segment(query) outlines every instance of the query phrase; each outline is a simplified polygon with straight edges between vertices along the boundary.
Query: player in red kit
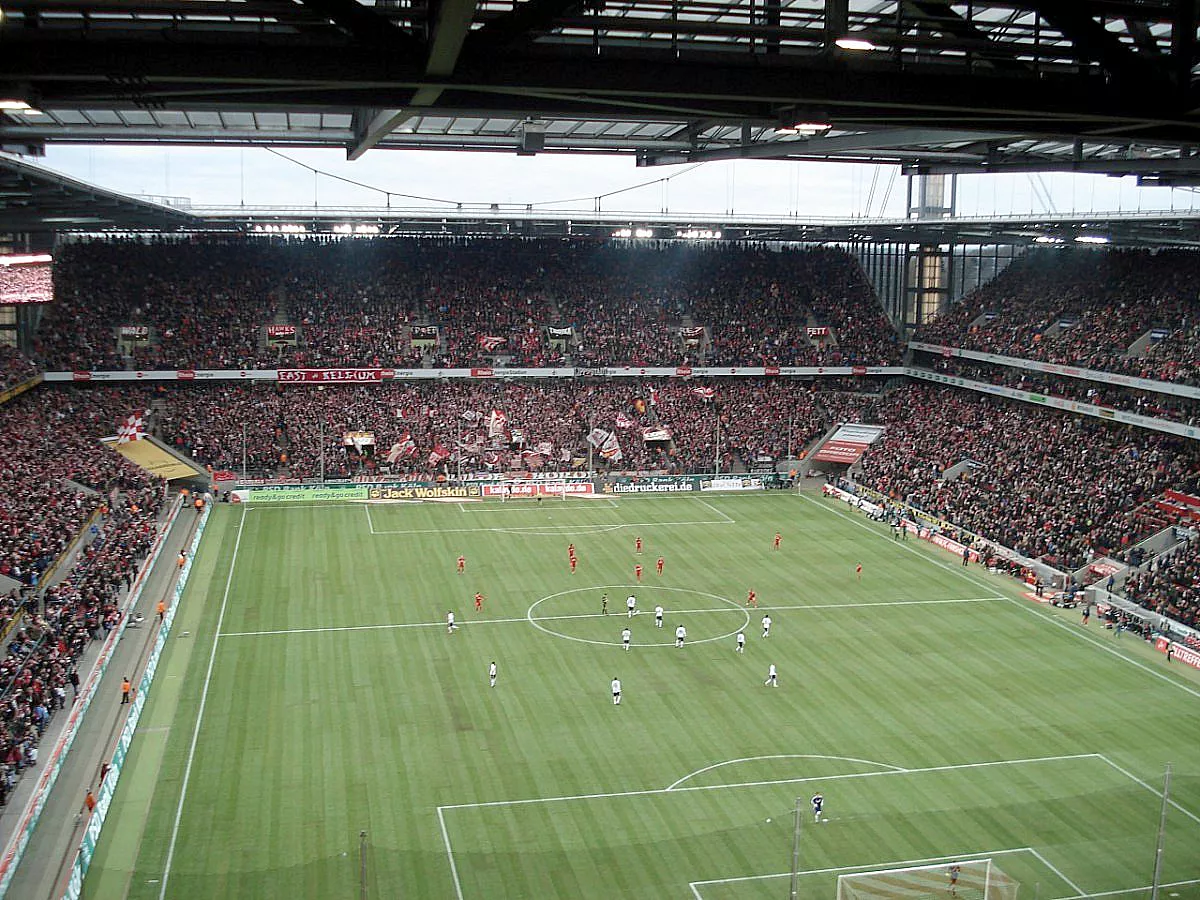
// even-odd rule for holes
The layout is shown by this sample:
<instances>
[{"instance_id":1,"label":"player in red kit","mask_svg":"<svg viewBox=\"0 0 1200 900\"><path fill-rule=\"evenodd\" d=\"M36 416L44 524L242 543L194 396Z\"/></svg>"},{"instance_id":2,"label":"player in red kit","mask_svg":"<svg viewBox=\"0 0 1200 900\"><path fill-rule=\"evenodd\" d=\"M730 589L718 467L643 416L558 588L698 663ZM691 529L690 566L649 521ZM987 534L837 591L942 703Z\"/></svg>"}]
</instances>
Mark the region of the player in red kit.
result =
<instances>
[{"instance_id":1,"label":"player in red kit","mask_svg":"<svg viewBox=\"0 0 1200 900\"><path fill-rule=\"evenodd\" d=\"M637 554L641 554L643 550L643 541L639 535L635 540L635 551Z\"/></svg>"},{"instance_id":2,"label":"player in red kit","mask_svg":"<svg viewBox=\"0 0 1200 900\"><path fill-rule=\"evenodd\" d=\"M569 559L569 569L571 574L574 574L576 570L578 561L576 556L572 555Z\"/></svg>"},{"instance_id":3,"label":"player in red kit","mask_svg":"<svg viewBox=\"0 0 1200 900\"><path fill-rule=\"evenodd\" d=\"M656 562L657 575L662 576L665 562L664 558L660 556Z\"/></svg>"},{"instance_id":4,"label":"player in red kit","mask_svg":"<svg viewBox=\"0 0 1200 900\"><path fill-rule=\"evenodd\" d=\"M636 580L640 583L642 579L642 575L643 569L642 565L639 564L635 566L635 576Z\"/></svg>"},{"instance_id":5,"label":"player in red kit","mask_svg":"<svg viewBox=\"0 0 1200 900\"><path fill-rule=\"evenodd\" d=\"M857 579L861 582L863 568L861 563L857 563L856 570Z\"/></svg>"},{"instance_id":6,"label":"player in red kit","mask_svg":"<svg viewBox=\"0 0 1200 900\"><path fill-rule=\"evenodd\" d=\"M576 554L574 544L570 543L567 549L568 558L573 558Z\"/></svg>"},{"instance_id":7,"label":"player in red kit","mask_svg":"<svg viewBox=\"0 0 1200 900\"><path fill-rule=\"evenodd\" d=\"M463 574L465 570L466 559L464 555L460 555L457 559L457 570L458 574Z\"/></svg>"},{"instance_id":8,"label":"player in red kit","mask_svg":"<svg viewBox=\"0 0 1200 900\"><path fill-rule=\"evenodd\" d=\"M481 612L484 600L485 599L481 593L477 592L474 597L474 601L475 607L476 612Z\"/></svg>"},{"instance_id":9,"label":"player in red kit","mask_svg":"<svg viewBox=\"0 0 1200 900\"><path fill-rule=\"evenodd\" d=\"M753 590L749 590L746 601L746 606L749 607L753 606L753 607L757 608L757 595Z\"/></svg>"},{"instance_id":10,"label":"player in red kit","mask_svg":"<svg viewBox=\"0 0 1200 900\"><path fill-rule=\"evenodd\" d=\"M780 549L782 537L780 532L776 532L774 536L773 547L774 551Z\"/></svg>"}]
</instances>

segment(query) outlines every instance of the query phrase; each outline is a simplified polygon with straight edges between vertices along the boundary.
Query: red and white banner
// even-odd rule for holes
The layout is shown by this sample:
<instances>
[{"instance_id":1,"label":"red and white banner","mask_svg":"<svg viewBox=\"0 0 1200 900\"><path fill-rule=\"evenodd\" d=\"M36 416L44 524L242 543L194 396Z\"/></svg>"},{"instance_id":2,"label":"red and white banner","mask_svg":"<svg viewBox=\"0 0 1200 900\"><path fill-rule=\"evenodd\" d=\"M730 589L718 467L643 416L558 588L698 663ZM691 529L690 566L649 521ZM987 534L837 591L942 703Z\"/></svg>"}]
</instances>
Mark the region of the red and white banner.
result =
<instances>
[{"instance_id":1,"label":"red and white banner","mask_svg":"<svg viewBox=\"0 0 1200 900\"><path fill-rule=\"evenodd\" d=\"M1155 642L1156 649L1160 652L1166 653L1169 647L1172 658L1192 667L1200 670L1200 652L1185 644L1174 642L1163 636L1158 636Z\"/></svg>"},{"instance_id":2,"label":"red and white banner","mask_svg":"<svg viewBox=\"0 0 1200 900\"><path fill-rule=\"evenodd\" d=\"M267 338L282 338L293 337L297 334L297 329L295 325L267 325L266 330Z\"/></svg>"},{"instance_id":3,"label":"red and white banner","mask_svg":"<svg viewBox=\"0 0 1200 900\"><path fill-rule=\"evenodd\" d=\"M507 341L507 337L494 335L478 335L478 345L486 352L494 351Z\"/></svg>"},{"instance_id":4,"label":"red and white banner","mask_svg":"<svg viewBox=\"0 0 1200 900\"><path fill-rule=\"evenodd\" d=\"M858 461L870 446L866 443L834 440L830 440L812 457L817 461L851 465Z\"/></svg>"},{"instance_id":5,"label":"red and white banner","mask_svg":"<svg viewBox=\"0 0 1200 900\"><path fill-rule=\"evenodd\" d=\"M360 369L280 369L277 373L278 383L378 383L383 381L388 370L380 368L362 368Z\"/></svg>"}]
</instances>

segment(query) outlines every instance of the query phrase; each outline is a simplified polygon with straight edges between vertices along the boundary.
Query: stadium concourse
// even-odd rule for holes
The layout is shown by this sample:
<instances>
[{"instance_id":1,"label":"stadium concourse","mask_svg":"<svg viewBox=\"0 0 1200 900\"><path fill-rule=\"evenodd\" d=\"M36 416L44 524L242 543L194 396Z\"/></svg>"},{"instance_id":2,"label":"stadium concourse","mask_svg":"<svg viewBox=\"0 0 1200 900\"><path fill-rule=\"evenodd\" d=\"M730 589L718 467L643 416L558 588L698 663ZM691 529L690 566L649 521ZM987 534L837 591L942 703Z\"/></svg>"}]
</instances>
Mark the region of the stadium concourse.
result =
<instances>
[{"instance_id":1,"label":"stadium concourse","mask_svg":"<svg viewBox=\"0 0 1200 900\"><path fill-rule=\"evenodd\" d=\"M1200 444L1191 440L944 387L866 379L747 378L701 379L437 380L315 387L241 382L114 386L41 385L0 406L6 502L0 512L0 573L10 579L1 613L10 631L0 675L6 685L0 719L1 796L30 763L46 721L66 703L72 663L115 622L117 599L145 557L164 498L164 485L98 443L132 410L153 410L150 425L164 443L210 467L286 479L388 474L411 478L452 478L458 468L507 472L565 466L588 456L587 436L597 427L616 434L623 457L593 460L599 472L710 472L719 455L721 471L745 471L760 460L787 461L841 420L884 424L886 436L865 455L856 479L892 500L1067 571L1100 557L1129 558L1131 547L1164 525L1154 501L1166 490L1200 494ZM66 244L57 259L57 298L37 333L32 361L6 349L0 359L4 387L24 382L40 369L213 368L267 366L577 365L812 365L897 363L902 349L854 258L831 248L778 253L742 248L622 248L568 241L298 243L220 240L189 242L92 241ZM1187 254L1033 252L918 335L926 341L1196 384L1199 261ZM1148 610L1192 626L1200 620L1200 546L1195 539L1130 577L1126 596ZM1174 419L1192 421L1193 399L1060 379L1027 382ZM95 538L39 600L42 576L91 522ZM985 380L1046 377L938 358L939 367ZM265 346L265 324L296 325L297 345ZM154 339L117 349L114 335L127 325L146 326ZM346 431L372 431L379 452L363 454L342 440ZM413 345L412 326L437 326L434 346ZM1141 356L1127 349L1152 328L1161 337ZM942 473L969 458L967 473L948 481ZM669 431L669 440L643 441L644 430ZM505 440L494 441L495 414L503 416ZM550 328L571 329L568 341L554 341ZM681 328L704 332L690 344Z\"/></svg>"}]
</instances>

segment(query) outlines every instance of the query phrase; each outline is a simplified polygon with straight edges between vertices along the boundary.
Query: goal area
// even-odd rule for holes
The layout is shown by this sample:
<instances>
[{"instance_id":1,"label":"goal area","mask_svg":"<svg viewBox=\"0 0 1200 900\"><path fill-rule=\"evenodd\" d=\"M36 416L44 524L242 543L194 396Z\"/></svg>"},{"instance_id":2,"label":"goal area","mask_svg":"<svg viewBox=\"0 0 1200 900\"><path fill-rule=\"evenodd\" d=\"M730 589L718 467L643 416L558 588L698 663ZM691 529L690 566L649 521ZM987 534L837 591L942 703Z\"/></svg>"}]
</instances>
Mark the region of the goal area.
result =
<instances>
[{"instance_id":1,"label":"goal area","mask_svg":"<svg viewBox=\"0 0 1200 900\"><path fill-rule=\"evenodd\" d=\"M918 898L957 898L961 900L1017 900L1019 883L1005 873L989 858L945 862L936 864L887 869L839 875L837 881L837 900L914 900Z\"/></svg>"}]
</instances>

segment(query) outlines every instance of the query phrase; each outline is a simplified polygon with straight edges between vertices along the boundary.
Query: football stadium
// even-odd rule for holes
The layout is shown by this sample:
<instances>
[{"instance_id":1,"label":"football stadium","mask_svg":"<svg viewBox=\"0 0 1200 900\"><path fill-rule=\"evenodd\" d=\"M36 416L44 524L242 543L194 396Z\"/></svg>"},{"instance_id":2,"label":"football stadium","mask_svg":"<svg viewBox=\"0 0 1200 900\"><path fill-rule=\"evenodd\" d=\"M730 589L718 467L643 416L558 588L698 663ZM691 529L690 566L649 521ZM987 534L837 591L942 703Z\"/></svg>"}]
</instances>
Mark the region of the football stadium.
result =
<instances>
[{"instance_id":1,"label":"football stadium","mask_svg":"<svg viewBox=\"0 0 1200 900\"><path fill-rule=\"evenodd\" d=\"M0 0L0 900L1084 900L1200 900L1200 4L1182 0Z\"/></svg>"}]
</instances>

